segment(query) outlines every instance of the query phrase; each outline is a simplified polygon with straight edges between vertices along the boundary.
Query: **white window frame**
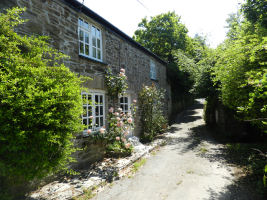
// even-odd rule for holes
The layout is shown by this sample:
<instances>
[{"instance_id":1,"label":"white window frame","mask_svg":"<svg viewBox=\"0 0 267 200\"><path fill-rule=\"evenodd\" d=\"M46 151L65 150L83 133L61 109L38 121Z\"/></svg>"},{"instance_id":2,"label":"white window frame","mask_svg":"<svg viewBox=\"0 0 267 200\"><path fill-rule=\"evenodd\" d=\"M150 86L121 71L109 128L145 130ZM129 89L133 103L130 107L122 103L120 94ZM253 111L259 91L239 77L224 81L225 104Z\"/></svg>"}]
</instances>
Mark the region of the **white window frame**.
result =
<instances>
[{"instance_id":1,"label":"white window frame","mask_svg":"<svg viewBox=\"0 0 267 200\"><path fill-rule=\"evenodd\" d=\"M131 110L131 98L129 94L122 94L124 95L120 95L119 98L119 107L122 108L122 112L125 114L129 113ZM128 102L127 103L123 102L121 104L121 98L127 98L128 100ZM131 129L130 132L127 136L127 138L131 137L133 136L133 132ZM129 106L128 107L128 110L125 110L125 105Z\"/></svg>"},{"instance_id":2,"label":"white window frame","mask_svg":"<svg viewBox=\"0 0 267 200\"><path fill-rule=\"evenodd\" d=\"M100 29L94 25L89 24L89 23L81 18L79 18L78 21L78 31L79 51L79 55L81 55L98 61L102 61L103 59L102 40L102 33ZM88 39L87 40L85 36L86 34L88 35ZM86 51L86 47L88 47L88 51ZM81 45L83 45L82 47L81 49ZM83 49L82 51L80 50Z\"/></svg>"},{"instance_id":3,"label":"white window frame","mask_svg":"<svg viewBox=\"0 0 267 200\"><path fill-rule=\"evenodd\" d=\"M157 73L156 66L154 61L150 60L150 78L153 80L157 80Z\"/></svg>"},{"instance_id":4,"label":"white window frame","mask_svg":"<svg viewBox=\"0 0 267 200\"><path fill-rule=\"evenodd\" d=\"M85 130L83 132L85 136L88 129L90 129L93 131L98 131L101 127L105 126L105 93L101 92L91 92L91 90L88 94L88 92L82 92L82 99L85 94L87 100L87 104L83 104L83 109L86 109L86 113L83 113L82 118L82 122L83 124L87 126ZM89 116L93 116L93 118L91 121L91 126L89 126L90 120ZM99 102L102 97L102 103L96 103L96 99L98 99ZM90 96L91 96L91 100L89 103L88 98ZM84 120L86 120L86 125L84 122ZM102 108L102 114L101 111L101 106ZM101 124L101 119L103 120ZM90 111L91 109L91 113ZM97 112L98 110L98 114Z\"/></svg>"},{"instance_id":5,"label":"white window frame","mask_svg":"<svg viewBox=\"0 0 267 200\"><path fill-rule=\"evenodd\" d=\"M119 98L119 105L122 110L123 113L129 113L127 112L131 111L131 100L130 95L126 94L122 94L124 95L120 95ZM121 98L127 98L128 100L127 104L126 102L124 102L124 99L121 103ZM127 110L125 109L126 105L127 105L128 109Z\"/></svg>"}]
</instances>

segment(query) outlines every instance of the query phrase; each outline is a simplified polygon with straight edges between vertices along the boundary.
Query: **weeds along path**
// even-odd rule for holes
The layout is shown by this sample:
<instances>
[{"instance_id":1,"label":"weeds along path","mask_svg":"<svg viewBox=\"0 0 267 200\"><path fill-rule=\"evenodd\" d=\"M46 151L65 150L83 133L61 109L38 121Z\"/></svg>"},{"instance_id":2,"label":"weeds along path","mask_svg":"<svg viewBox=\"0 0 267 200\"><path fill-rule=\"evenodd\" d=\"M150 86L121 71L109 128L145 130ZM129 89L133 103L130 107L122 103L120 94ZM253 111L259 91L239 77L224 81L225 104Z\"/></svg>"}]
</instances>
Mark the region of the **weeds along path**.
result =
<instances>
[{"instance_id":1,"label":"weeds along path","mask_svg":"<svg viewBox=\"0 0 267 200\"><path fill-rule=\"evenodd\" d=\"M126 177L117 181L97 194L93 199L104 200L159 200L164 199L175 200L220 199L230 200L235 199L245 200L252 199L256 199L248 189L239 187L236 176L237 168L229 165L225 160L224 145L217 143L210 138L203 121L203 100L197 100L195 104L187 110L177 116L176 123L173 124L167 136L167 144L158 151L147 158L147 162L138 170L134 176L130 177Z\"/></svg>"}]
</instances>

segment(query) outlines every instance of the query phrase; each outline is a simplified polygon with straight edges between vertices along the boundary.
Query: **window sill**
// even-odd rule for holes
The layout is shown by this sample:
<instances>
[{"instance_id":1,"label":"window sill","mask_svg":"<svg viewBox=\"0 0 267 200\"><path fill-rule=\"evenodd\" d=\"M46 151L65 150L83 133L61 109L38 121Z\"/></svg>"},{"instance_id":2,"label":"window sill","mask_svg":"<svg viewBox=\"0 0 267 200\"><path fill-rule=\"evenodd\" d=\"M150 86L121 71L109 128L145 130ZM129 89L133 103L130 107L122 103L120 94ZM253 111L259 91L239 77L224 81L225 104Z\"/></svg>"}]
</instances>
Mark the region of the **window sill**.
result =
<instances>
[{"instance_id":1,"label":"window sill","mask_svg":"<svg viewBox=\"0 0 267 200\"><path fill-rule=\"evenodd\" d=\"M83 55L79 54L79 57L86 59L87 59L96 63L98 63L104 65L108 65L108 64L102 61L97 60Z\"/></svg>"}]
</instances>

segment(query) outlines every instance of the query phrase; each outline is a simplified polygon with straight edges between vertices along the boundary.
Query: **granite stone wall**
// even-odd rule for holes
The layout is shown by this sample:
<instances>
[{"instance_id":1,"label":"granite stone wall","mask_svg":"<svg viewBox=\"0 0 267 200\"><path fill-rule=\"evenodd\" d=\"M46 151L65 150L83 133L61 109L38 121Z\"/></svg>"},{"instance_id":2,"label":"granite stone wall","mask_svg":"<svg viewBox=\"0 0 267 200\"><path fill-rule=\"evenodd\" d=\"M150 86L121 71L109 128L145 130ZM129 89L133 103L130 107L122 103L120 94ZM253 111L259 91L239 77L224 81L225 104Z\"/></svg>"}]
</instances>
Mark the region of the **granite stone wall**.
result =
<instances>
[{"instance_id":1,"label":"granite stone wall","mask_svg":"<svg viewBox=\"0 0 267 200\"><path fill-rule=\"evenodd\" d=\"M60 51L70 56L70 59L64 61L65 65L75 72L82 75L89 76L93 79L83 84L86 88L106 91L104 80L104 73L107 66L111 66L115 72L119 72L120 68L125 68L128 79L129 87L127 93L131 96L131 100L137 99L139 92L143 85L150 85L154 83L160 88L166 89L165 112L167 117L171 109L170 98L170 88L167 83L166 70L166 66L159 60L135 45L126 38L117 33L111 29L94 20L79 9L72 7L67 0L0 0L0 10L16 6L28 8L22 17L28 20L25 24L18 27L17 31L21 34L34 35L49 35L51 45ZM101 30L102 38L103 59L102 62L96 61L79 55L78 32L78 20L79 16ZM150 63L151 59L155 63L158 77L156 81L150 80ZM136 126L134 134L139 136L141 128L139 122L140 115L136 117ZM106 95L106 114L108 109L108 102L109 98Z\"/></svg>"}]
</instances>

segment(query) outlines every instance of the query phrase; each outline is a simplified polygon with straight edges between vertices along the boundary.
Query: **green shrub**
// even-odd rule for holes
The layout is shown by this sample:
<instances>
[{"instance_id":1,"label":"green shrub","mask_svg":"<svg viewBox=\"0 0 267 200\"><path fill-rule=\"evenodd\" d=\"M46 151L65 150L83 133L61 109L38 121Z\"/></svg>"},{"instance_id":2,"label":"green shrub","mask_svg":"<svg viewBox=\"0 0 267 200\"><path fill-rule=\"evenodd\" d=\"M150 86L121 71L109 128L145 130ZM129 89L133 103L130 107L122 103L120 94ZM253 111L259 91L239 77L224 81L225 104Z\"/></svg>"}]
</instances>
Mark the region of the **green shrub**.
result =
<instances>
[{"instance_id":1,"label":"green shrub","mask_svg":"<svg viewBox=\"0 0 267 200\"><path fill-rule=\"evenodd\" d=\"M164 116L162 111L163 107L164 93L162 90L157 89L155 85L153 83L152 86L144 86L140 92L139 95L139 107L141 114L141 120L143 131L142 130L141 140L146 141L152 141L155 136L160 133L164 131L167 127L167 121Z\"/></svg>"},{"instance_id":2,"label":"green shrub","mask_svg":"<svg viewBox=\"0 0 267 200\"><path fill-rule=\"evenodd\" d=\"M21 36L14 32L14 28L24 22L19 16L24 9L14 8L0 14L0 131L0 176L9 178L16 177L22 177L26 180L43 177L50 173L65 169L68 162L72 161L71 155L75 150L72 141L74 134L82 130L81 120L80 117L82 113L81 84L81 80L66 67L62 63L66 56L58 52L50 47L47 42L48 37L26 36Z\"/></svg>"}]
</instances>

